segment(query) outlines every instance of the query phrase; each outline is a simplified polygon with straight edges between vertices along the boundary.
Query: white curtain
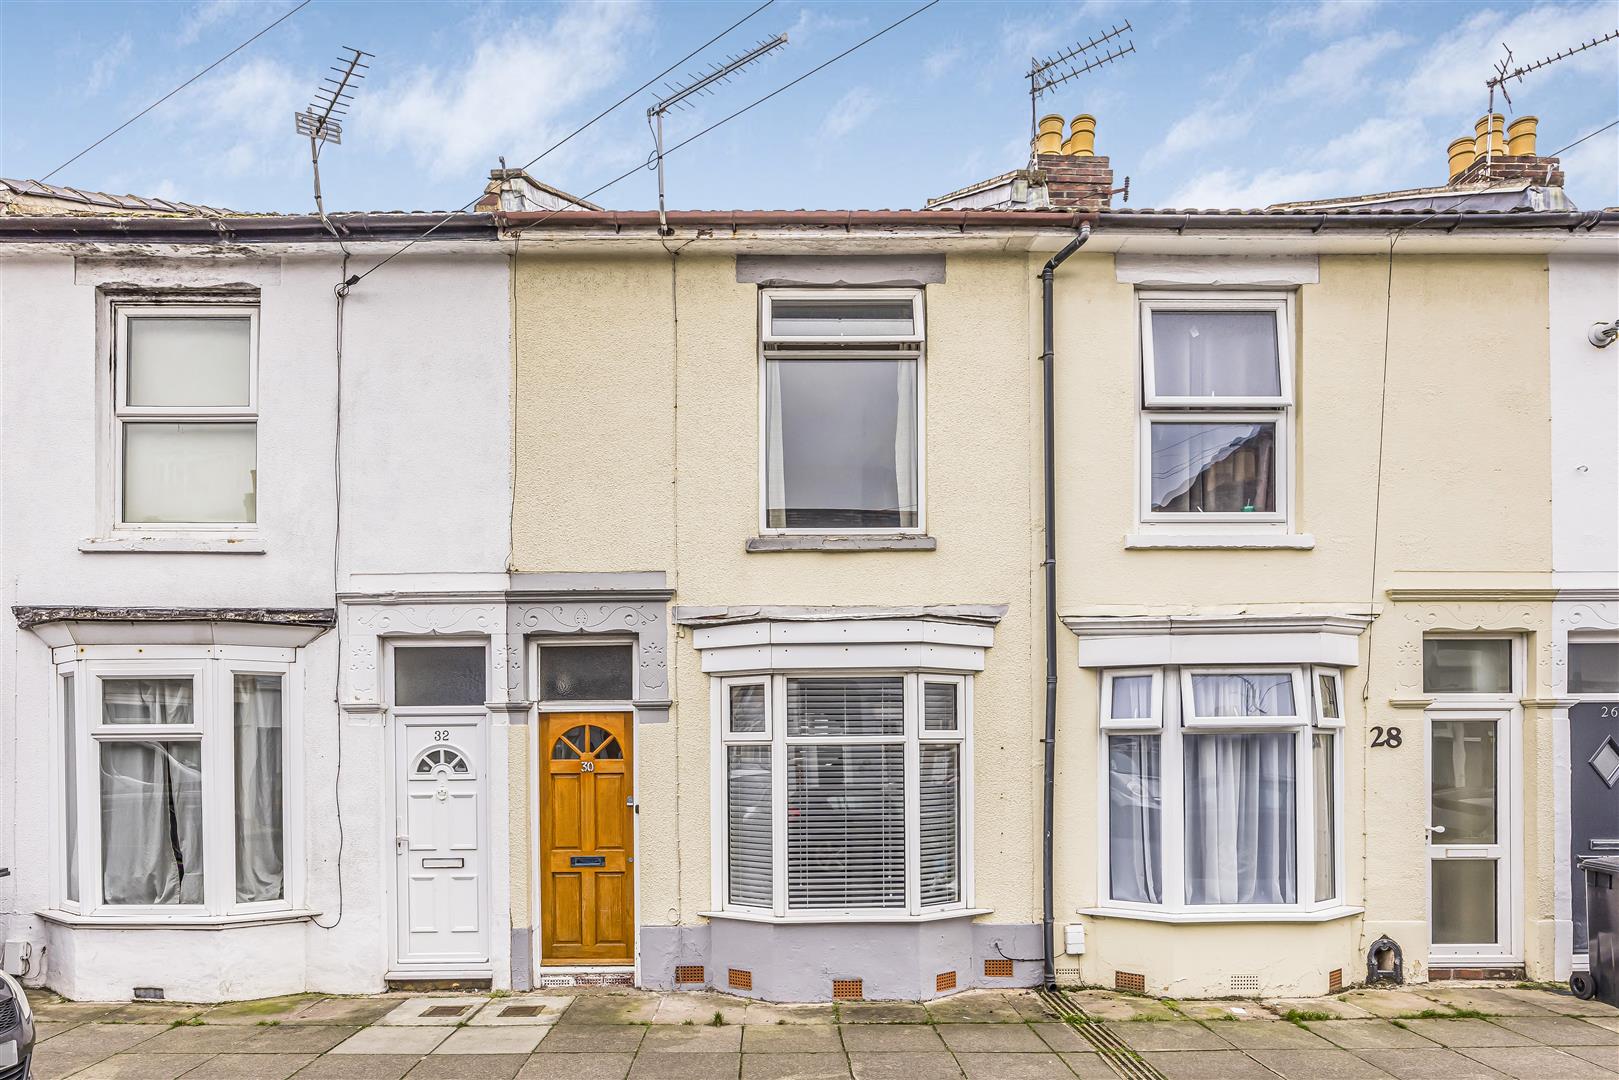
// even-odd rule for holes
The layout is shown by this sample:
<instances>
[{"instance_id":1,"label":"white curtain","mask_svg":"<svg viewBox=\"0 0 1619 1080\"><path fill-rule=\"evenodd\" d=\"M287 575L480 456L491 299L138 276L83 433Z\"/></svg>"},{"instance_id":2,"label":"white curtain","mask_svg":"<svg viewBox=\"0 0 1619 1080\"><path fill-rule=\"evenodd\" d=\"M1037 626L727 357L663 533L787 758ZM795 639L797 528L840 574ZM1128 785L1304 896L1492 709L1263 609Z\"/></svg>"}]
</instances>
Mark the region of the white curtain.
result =
<instances>
[{"instance_id":1,"label":"white curtain","mask_svg":"<svg viewBox=\"0 0 1619 1080\"><path fill-rule=\"evenodd\" d=\"M1193 904L1290 904L1297 901L1295 734L1291 733L1187 735L1182 739L1186 811L1185 866L1187 900Z\"/></svg>"},{"instance_id":2,"label":"white curtain","mask_svg":"<svg viewBox=\"0 0 1619 1080\"><path fill-rule=\"evenodd\" d=\"M787 505L784 466L784 453L781 373L782 361L771 360L766 362L766 473L767 523L773 529L787 526L785 515Z\"/></svg>"},{"instance_id":3,"label":"white curtain","mask_svg":"<svg viewBox=\"0 0 1619 1080\"><path fill-rule=\"evenodd\" d=\"M1160 738L1144 736L1114 736L1109 738L1109 823L1111 895L1113 899L1149 903L1162 902L1161 844Z\"/></svg>"},{"instance_id":4,"label":"white curtain","mask_svg":"<svg viewBox=\"0 0 1619 1080\"><path fill-rule=\"evenodd\" d=\"M1192 676L1193 710L1196 717L1237 717L1296 716L1291 675L1285 672L1248 674L1200 674Z\"/></svg>"},{"instance_id":5,"label":"white curtain","mask_svg":"<svg viewBox=\"0 0 1619 1080\"><path fill-rule=\"evenodd\" d=\"M70 674L62 679L62 696L64 788L64 820L66 871L66 899L77 902L79 898L77 761L79 746L75 716L75 677Z\"/></svg>"},{"instance_id":6,"label":"white curtain","mask_svg":"<svg viewBox=\"0 0 1619 1080\"><path fill-rule=\"evenodd\" d=\"M1312 767L1314 811L1315 883L1315 898L1318 902L1332 899L1336 895L1334 842L1335 838L1334 735L1317 733L1312 736Z\"/></svg>"},{"instance_id":7,"label":"white curtain","mask_svg":"<svg viewBox=\"0 0 1619 1080\"><path fill-rule=\"evenodd\" d=\"M918 500L917 479L918 468L917 407L917 363L913 360L901 360L896 363L897 381L897 415L895 427L894 448L896 487L895 506L899 512L900 527L914 527L917 523Z\"/></svg>"},{"instance_id":8,"label":"white curtain","mask_svg":"<svg viewBox=\"0 0 1619 1080\"><path fill-rule=\"evenodd\" d=\"M1149 675L1115 676L1111 681L1110 717L1114 719L1142 719L1151 717L1153 704L1152 697L1153 676Z\"/></svg>"},{"instance_id":9,"label":"white curtain","mask_svg":"<svg viewBox=\"0 0 1619 1080\"><path fill-rule=\"evenodd\" d=\"M125 742L107 741L100 743L103 897L107 904L201 904L203 896L201 748L200 741Z\"/></svg>"},{"instance_id":10,"label":"white curtain","mask_svg":"<svg viewBox=\"0 0 1619 1080\"><path fill-rule=\"evenodd\" d=\"M284 744L283 727L282 678L278 675L236 674L234 695L235 775L236 899L242 903L282 899L284 893L283 798L282 785Z\"/></svg>"}]
</instances>

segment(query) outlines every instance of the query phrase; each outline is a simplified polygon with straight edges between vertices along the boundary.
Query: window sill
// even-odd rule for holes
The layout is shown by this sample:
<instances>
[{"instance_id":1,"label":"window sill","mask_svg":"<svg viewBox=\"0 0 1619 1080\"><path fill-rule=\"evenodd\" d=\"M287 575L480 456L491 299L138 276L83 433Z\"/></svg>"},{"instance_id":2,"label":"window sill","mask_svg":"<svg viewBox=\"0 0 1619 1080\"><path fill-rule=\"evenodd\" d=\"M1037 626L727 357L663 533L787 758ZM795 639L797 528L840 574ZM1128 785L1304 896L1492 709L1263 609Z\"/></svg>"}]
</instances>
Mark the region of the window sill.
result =
<instances>
[{"instance_id":1,"label":"window sill","mask_svg":"<svg viewBox=\"0 0 1619 1080\"><path fill-rule=\"evenodd\" d=\"M1248 923L1324 923L1358 915L1364 912L1363 907L1341 906L1314 910L1290 909L1279 911L1260 910L1207 912L1191 911L1160 911L1114 908L1095 908L1079 909L1078 914L1101 918L1113 918L1165 923L1197 924Z\"/></svg>"},{"instance_id":2,"label":"window sill","mask_svg":"<svg viewBox=\"0 0 1619 1080\"><path fill-rule=\"evenodd\" d=\"M168 917L143 913L138 915L85 915L54 909L41 909L35 915L48 922L73 928L124 929L195 929L218 930L308 921L317 916L317 912L305 909L289 909L228 915L180 915Z\"/></svg>"},{"instance_id":3,"label":"window sill","mask_svg":"<svg viewBox=\"0 0 1619 1080\"><path fill-rule=\"evenodd\" d=\"M1174 533L1140 532L1125 535L1125 548L1133 550L1164 549L1278 549L1311 550L1316 545L1313 534L1295 534L1258 532L1246 533L1238 532Z\"/></svg>"},{"instance_id":4,"label":"window sill","mask_svg":"<svg viewBox=\"0 0 1619 1080\"><path fill-rule=\"evenodd\" d=\"M750 553L797 551L841 552L854 551L903 551L907 550L930 551L937 549L937 540L932 536L917 534L774 534L747 538L745 550Z\"/></svg>"},{"instance_id":5,"label":"window sill","mask_svg":"<svg viewBox=\"0 0 1619 1080\"><path fill-rule=\"evenodd\" d=\"M960 918L971 918L992 913L993 909L979 908L954 908L949 910L929 911L919 915L900 913L798 914L779 917L767 914L738 911L707 911L697 913L703 918L781 925L840 923L924 923Z\"/></svg>"},{"instance_id":6,"label":"window sill","mask_svg":"<svg viewBox=\"0 0 1619 1080\"><path fill-rule=\"evenodd\" d=\"M85 553L196 553L257 555L268 551L262 536L233 534L217 536L183 535L173 536L151 535L136 535L86 538L79 542L78 551Z\"/></svg>"}]
</instances>

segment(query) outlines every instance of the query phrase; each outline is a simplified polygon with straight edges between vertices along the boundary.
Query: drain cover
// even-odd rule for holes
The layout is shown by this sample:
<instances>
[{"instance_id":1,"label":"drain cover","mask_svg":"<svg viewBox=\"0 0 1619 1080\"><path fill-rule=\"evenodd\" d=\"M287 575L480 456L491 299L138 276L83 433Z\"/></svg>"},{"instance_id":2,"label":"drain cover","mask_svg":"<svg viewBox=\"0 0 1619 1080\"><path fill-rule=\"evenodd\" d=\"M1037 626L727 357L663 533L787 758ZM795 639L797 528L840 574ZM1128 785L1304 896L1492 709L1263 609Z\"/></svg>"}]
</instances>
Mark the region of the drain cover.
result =
<instances>
[{"instance_id":1,"label":"drain cover","mask_svg":"<svg viewBox=\"0 0 1619 1080\"><path fill-rule=\"evenodd\" d=\"M543 1011L543 1006L537 1005L511 1005L502 1009L499 1015L503 1017L534 1017L540 1015Z\"/></svg>"},{"instance_id":2,"label":"drain cover","mask_svg":"<svg viewBox=\"0 0 1619 1080\"><path fill-rule=\"evenodd\" d=\"M462 1015L471 1007L467 1005L441 1005L427 1008L421 1015L425 1017L453 1017Z\"/></svg>"}]
</instances>

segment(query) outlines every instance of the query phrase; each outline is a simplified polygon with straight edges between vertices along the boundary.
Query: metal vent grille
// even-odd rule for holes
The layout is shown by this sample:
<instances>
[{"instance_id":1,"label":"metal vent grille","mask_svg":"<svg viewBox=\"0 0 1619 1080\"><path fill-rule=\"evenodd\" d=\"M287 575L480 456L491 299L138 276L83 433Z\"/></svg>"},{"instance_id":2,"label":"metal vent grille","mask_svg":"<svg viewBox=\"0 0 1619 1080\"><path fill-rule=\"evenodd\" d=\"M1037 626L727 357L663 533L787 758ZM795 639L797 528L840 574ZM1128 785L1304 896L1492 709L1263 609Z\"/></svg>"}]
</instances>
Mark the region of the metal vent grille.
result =
<instances>
[{"instance_id":1,"label":"metal vent grille","mask_svg":"<svg viewBox=\"0 0 1619 1080\"><path fill-rule=\"evenodd\" d=\"M1144 994L1146 990L1145 976L1142 974L1119 971L1115 971L1115 987L1118 990Z\"/></svg>"},{"instance_id":2,"label":"metal vent grille","mask_svg":"<svg viewBox=\"0 0 1619 1080\"><path fill-rule=\"evenodd\" d=\"M832 984L832 997L833 1001L850 1000L859 1000L863 998L863 979L833 979Z\"/></svg>"},{"instance_id":3,"label":"metal vent grille","mask_svg":"<svg viewBox=\"0 0 1619 1080\"><path fill-rule=\"evenodd\" d=\"M753 987L753 979L751 971L747 970L731 968L728 972L728 986L733 989L751 991Z\"/></svg>"},{"instance_id":4,"label":"metal vent grille","mask_svg":"<svg viewBox=\"0 0 1619 1080\"><path fill-rule=\"evenodd\" d=\"M1341 968L1330 970L1328 978L1328 990L1329 994L1336 994L1342 991L1343 987L1343 973Z\"/></svg>"},{"instance_id":5,"label":"metal vent grille","mask_svg":"<svg viewBox=\"0 0 1619 1080\"><path fill-rule=\"evenodd\" d=\"M18 1020L18 1010L15 1000L8 998L0 1001L0 1030L6 1030L17 1026Z\"/></svg>"},{"instance_id":6,"label":"metal vent grille","mask_svg":"<svg viewBox=\"0 0 1619 1080\"><path fill-rule=\"evenodd\" d=\"M936 992L943 992L956 989L957 985L957 973L954 970L946 972L942 972L936 975Z\"/></svg>"},{"instance_id":7,"label":"metal vent grille","mask_svg":"<svg viewBox=\"0 0 1619 1080\"><path fill-rule=\"evenodd\" d=\"M704 984L705 980L705 968L701 965L676 965L674 973L674 981L676 985Z\"/></svg>"},{"instance_id":8,"label":"metal vent grille","mask_svg":"<svg viewBox=\"0 0 1619 1080\"><path fill-rule=\"evenodd\" d=\"M1260 977L1256 974L1234 974L1230 976L1229 982L1231 991L1235 993L1259 993L1261 986Z\"/></svg>"},{"instance_id":9,"label":"metal vent grille","mask_svg":"<svg viewBox=\"0 0 1619 1080\"><path fill-rule=\"evenodd\" d=\"M984 977L989 978L1012 978L1014 974L1013 960L1007 959L985 959L984 964Z\"/></svg>"}]
</instances>

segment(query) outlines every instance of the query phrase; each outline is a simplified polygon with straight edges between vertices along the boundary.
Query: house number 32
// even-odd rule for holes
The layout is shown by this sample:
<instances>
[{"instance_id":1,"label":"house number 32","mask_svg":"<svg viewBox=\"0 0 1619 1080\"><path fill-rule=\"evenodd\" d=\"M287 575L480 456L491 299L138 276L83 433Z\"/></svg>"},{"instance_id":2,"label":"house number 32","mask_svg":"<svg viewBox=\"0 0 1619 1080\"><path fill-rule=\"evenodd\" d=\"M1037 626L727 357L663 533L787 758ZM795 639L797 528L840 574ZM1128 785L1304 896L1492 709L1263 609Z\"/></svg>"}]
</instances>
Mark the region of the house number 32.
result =
<instances>
[{"instance_id":1,"label":"house number 32","mask_svg":"<svg viewBox=\"0 0 1619 1080\"><path fill-rule=\"evenodd\" d=\"M1376 747L1399 748L1403 741L1401 729L1393 726L1385 728L1373 725L1372 730L1374 736L1371 746Z\"/></svg>"}]
</instances>

